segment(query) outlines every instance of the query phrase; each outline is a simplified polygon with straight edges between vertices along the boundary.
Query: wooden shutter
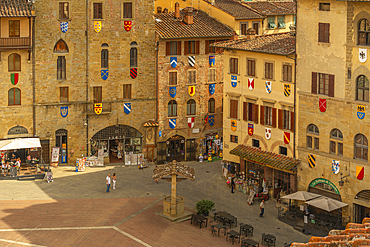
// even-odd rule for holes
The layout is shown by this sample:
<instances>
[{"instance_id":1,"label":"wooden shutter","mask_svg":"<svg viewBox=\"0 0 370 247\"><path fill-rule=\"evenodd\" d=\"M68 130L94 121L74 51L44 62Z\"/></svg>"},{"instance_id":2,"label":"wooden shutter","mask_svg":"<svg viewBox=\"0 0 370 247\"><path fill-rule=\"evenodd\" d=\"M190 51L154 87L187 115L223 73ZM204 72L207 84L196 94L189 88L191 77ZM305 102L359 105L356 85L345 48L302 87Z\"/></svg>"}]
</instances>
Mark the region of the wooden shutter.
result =
<instances>
[{"instance_id":1,"label":"wooden shutter","mask_svg":"<svg viewBox=\"0 0 370 247\"><path fill-rule=\"evenodd\" d=\"M248 121L248 102L243 102L243 119L244 121Z\"/></svg>"},{"instance_id":2,"label":"wooden shutter","mask_svg":"<svg viewBox=\"0 0 370 247\"><path fill-rule=\"evenodd\" d=\"M321 23L319 23L318 32L318 41L321 42L323 41L323 24Z\"/></svg>"},{"instance_id":3,"label":"wooden shutter","mask_svg":"<svg viewBox=\"0 0 370 247\"><path fill-rule=\"evenodd\" d=\"M272 108L272 127L276 128L276 108Z\"/></svg>"},{"instance_id":4,"label":"wooden shutter","mask_svg":"<svg viewBox=\"0 0 370 247\"><path fill-rule=\"evenodd\" d=\"M253 121L257 124L258 124L258 111L259 113L258 108L259 108L258 105L254 104L253 103L254 113L253 111L254 116L252 117L254 117Z\"/></svg>"},{"instance_id":5,"label":"wooden shutter","mask_svg":"<svg viewBox=\"0 0 370 247\"><path fill-rule=\"evenodd\" d=\"M195 46L195 52L198 56L200 53L200 43L201 42L197 41L195 43L196 48Z\"/></svg>"},{"instance_id":6,"label":"wooden shutter","mask_svg":"<svg viewBox=\"0 0 370 247\"><path fill-rule=\"evenodd\" d=\"M209 40L206 40L205 43L205 54L209 54Z\"/></svg>"},{"instance_id":7,"label":"wooden shutter","mask_svg":"<svg viewBox=\"0 0 370 247\"><path fill-rule=\"evenodd\" d=\"M263 125L264 125L264 106L261 105L260 108L260 124Z\"/></svg>"},{"instance_id":8,"label":"wooden shutter","mask_svg":"<svg viewBox=\"0 0 370 247\"><path fill-rule=\"evenodd\" d=\"M189 46L189 41L184 41L184 55L188 55L189 53L188 54Z\"/></svg>"},{"instance_id":9,"label":"wooden shutter","mask_svg":"<svg viewBox=\"0 0 370 247\"><path fill-rule=\"evenodd\" d=\"M328 96L330 97L334 97L334 75L331 75L330 73L329 78L329 92Z\"/></svg>"},{"instance_id":10,"label":"wooden shutter","mask_svg":"<svg viewBox=\"0 0 370 247\"><path fill-rule=\"evenodd\" d=\"M166 56L169 56L170 54L170 42L167 41L166 44Z\"/></svg>"},{"instance_id":11,"label":"wooden shutter","mask_svg":"<svg viewBox=\"0 0 370 247\"><path fill-rule=\"evenodd\" d=\"M177 55L181 55L181 41L178 41L177 46Z\"/></svg>"},{"instance_id":12,"label":"wooden shutter","mask_svg":"<svg viewBox=\"0 0 370 247\"><path fill-rule=\"evenodd\" d=\"M324 24L324 34L325 32L324 41L328 43L329 43L330 37L329 39L330 33L330 25L331 24L328 23Z\"/></svg>"},{"instance_id":13,"label":"wooden shutter","mask_svg":"<svg viewBox=\"0 0 370 247\"><path fill-rule=\"evenodd\" d=\"M291 127L290 131L293 132L295 131L295 122L294 119L295 121L294 116L294 112L291 112Z\"/></svg>"},{"instance_id":14,"label":"wooden shutter","mask_svg":"<svg viewBox=\"0 0 370 247\"><path fill-rule=\"evenodd\" d=\"M288 67L288 81L291 82L292 80L292 67L290 64Z\"/></svg>"},{"instance_id":15,"label":"wooden shutter","mask_svg":"<svg viewBox=\"0 0 370 247\"><path fill-rule=\"evenodd\" d=\"M312 77L311 92L313 94L317 94L317 72L312 72Z\"/></svg>"},{"instance_id":16,"label":"wooden shutter","mask_svg":"<svg viewBox=\"0 0 370 247\"><path fill-rule=\"evenodd\" d=\"M268 75L269 75L268 72L268 66L269 68L268 63L265 63L265 78L269 78Z\"/></svg>"},{"instance_id":17,"label":"wooden shutter","mask_svg":"<svg viewBox=\"0 0 370 247\"><path fill-rule=\"evenodd\" d=\"M279 129L283 129L283 111L284 110L280 109L278 111L278 127Z\"/></svg>"}]
</instances>

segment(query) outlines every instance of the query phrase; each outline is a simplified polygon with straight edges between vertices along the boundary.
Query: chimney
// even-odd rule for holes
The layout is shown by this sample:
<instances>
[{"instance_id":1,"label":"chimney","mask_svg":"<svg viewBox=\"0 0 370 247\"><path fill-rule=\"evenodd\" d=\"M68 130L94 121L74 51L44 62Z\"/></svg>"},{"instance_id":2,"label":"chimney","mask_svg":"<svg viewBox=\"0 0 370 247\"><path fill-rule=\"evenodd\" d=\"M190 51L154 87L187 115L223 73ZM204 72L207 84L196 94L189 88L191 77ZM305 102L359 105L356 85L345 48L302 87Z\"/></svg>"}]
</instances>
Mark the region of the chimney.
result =
<instances>
[{"instance_id":1,"label":"chimney","mask_svg":"<svg viewBox=\"0 0 370 247\"><path fill-rule=\"evenodd\" d=\"M184 22L189 25L194 24L193 19L193 13L192 9L189 9L185 11L185 13Z\"/></svg>"},{"instance_id":2,"label":"chimney","mask_svg":"<svg viewBox=\"0 0 370 247\"><path fill-rule=\"evenodd\" d=\"M175 15L174 15L176 19L179 19L180 17L180 7L178 2L176 2L175 5Z\"/></svg>"},{"instance_id":3,"label":"chimney","mask_svg":"<svg viewBox=\"0 0 370 247\"><path fill-rule=\"evenodd\" d=\"M165 7L162 13L168 13L168 9L166 8Z\"/></svg>"},{"instance_id":4,"label":"chimney","mask_svg":"<svg viewBox=\"0 0 370 247\"><path fill-rule=\"evenodd\" d=\"M162 8L161 7L157 7L157 13L162 13Z\"/></svg>"},{"instance_id":5,"label":"chimney","mask_svg":"<svg viewBox=\"0 0 370 247\"><path fill-rule=\"evenodd\" d=\"M215 5L215 0L210 0L211 5Z\"/></svg>"},{"instance_id":6,"label":"chimney","mask_svg":"<svg viewBox=\"0 0 370 247\"><path fill-rule=\"evenodd\" d=\"M256 33L255 29L251 28L250 27L247 31L247 33L246 38L249 39L254 39L256 37Z\"/></svg>"}]
</instances>

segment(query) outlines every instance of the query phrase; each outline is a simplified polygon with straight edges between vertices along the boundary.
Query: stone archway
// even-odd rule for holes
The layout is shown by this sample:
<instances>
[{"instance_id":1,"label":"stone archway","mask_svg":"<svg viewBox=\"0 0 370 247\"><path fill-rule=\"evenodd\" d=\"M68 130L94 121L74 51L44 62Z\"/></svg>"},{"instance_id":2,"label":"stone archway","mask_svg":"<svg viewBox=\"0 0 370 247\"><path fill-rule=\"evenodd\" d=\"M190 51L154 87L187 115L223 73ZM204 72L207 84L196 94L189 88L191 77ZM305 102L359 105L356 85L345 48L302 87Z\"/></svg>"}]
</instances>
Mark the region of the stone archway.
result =
<instances>
[{"instance_id":1,"label":"stone archway","mask_svg":"<svg viewBox=\"0 0 370 247\"><path fill-rule=\"evenodd\" d=\"M253 134L253 136L247 135L245 138L243 143L248 145L248 141L251 139L256 139L260 141L263 145L265 151L269 151L268 148L267 144L263 137L262 137L258 135Z\"/></svg>"}]
</instances>

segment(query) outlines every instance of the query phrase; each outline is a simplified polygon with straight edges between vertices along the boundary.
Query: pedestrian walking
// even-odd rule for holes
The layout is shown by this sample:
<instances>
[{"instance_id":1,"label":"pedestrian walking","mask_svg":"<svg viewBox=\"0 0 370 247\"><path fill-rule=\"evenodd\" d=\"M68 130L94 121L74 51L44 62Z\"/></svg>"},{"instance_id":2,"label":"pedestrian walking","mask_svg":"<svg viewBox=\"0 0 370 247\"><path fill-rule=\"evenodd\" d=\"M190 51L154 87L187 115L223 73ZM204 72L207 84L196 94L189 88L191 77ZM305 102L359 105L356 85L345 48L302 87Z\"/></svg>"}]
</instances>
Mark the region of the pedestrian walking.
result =
<instances>
[{"instance_id":1,"label":"pedestrian walking","mask_svg":"<svg viewBox=\"0 0 370 247\"><path fill-rule=\"evenodd\" d=\"M231 193L235 193L233 192L235 185L234 178L232 178L231 181Z\"/></svg>"},{"instance_id":2,"label":"pedestrian walking","mask_svg":"<svg viewBox=\"0 0 370 247\"><path fill-rule=\"evenodd\" d=\"M108 176L106 178L106 182L107 188L106 193L108 193L110 188L111 178L110 179L110 174L108 174Z\"/></svg>"},{"instance_id":3,"label":"pedestrian walking","mask_svg":"<svg viewBox=\"0 0 370 247\"><path fill-rule=\"evenodd\" d=\"M260 209L261 213L258 215L261 217L263 217L264 212L265 202L263 199L260 204Z\"/></svg>"},{"instance_id":4,"label":"pedestrian walking","mask_svg":"<svg viewBox=\"0 0 370 247\"><path fill-rule=\"evenodd\" d=\"M114 172L112 177L113 181L113 189L115 189L116 181L116 175Z\"/></svg>"}]
</instances>

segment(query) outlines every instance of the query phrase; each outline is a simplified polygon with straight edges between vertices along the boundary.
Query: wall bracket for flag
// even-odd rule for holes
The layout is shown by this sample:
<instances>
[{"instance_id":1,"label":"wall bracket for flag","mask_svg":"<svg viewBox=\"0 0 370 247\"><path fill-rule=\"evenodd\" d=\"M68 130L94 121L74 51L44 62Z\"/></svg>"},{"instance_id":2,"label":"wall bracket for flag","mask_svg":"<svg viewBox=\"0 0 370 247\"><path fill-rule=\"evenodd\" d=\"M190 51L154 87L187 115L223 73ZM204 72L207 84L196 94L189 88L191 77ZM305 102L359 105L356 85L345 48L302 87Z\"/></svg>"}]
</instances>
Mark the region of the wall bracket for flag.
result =
<instances>
[{"instance_id":1,"label":"wall bracket for flag","mask_svg":"<svg viewBox=\"0 0 370 247\"><path fill-rule=\"evenodd\" d=\"M343 177L343 173L340 173L340 177L341 176L339 183L339 186L343 186L344 184L344 182L345 182L349 183L348 179L347 179L344 181L342 180L345 178L350 176L350 172L349 170L349 174L344 176Z\"/></svg>"}]
</instances>

